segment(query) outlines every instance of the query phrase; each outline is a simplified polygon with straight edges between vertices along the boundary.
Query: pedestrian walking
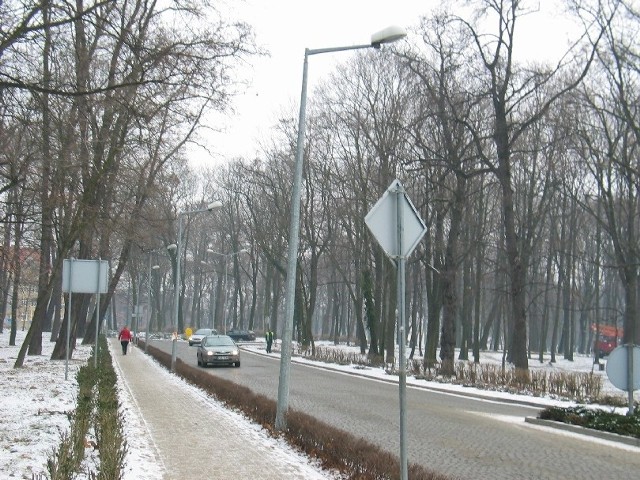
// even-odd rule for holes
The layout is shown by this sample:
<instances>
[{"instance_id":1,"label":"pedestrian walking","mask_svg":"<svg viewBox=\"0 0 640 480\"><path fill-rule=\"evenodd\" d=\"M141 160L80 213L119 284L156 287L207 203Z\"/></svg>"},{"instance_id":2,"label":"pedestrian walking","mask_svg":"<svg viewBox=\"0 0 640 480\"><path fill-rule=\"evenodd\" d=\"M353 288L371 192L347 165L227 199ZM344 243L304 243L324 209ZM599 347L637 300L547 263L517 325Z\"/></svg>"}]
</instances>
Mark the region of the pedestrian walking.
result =
<instances>
[{"instance_id":1,"label":"pedestrian walking","mask_svg":"<svg viewBox=\"0 0 640 480\"><path fill-rule=\"evenodd\" d=\"M123 355L126 355L129 342L131 341L133 337L131 331L129 330L127 325L125 325L119 333L118 338L120 341L122 348Z\"/></svg>"},{"instance_id":2,"label":"pedestrian walking","mask_svg":"<svg viewBox=\"0 0 640 480\"><path fill-rule=\"evenodd\" d=\"M274 336L272 331L270 329L266 332L265 336L266 344L266 351L267 353L271 353L272 345Z\"/></svg>"}]
</instances>

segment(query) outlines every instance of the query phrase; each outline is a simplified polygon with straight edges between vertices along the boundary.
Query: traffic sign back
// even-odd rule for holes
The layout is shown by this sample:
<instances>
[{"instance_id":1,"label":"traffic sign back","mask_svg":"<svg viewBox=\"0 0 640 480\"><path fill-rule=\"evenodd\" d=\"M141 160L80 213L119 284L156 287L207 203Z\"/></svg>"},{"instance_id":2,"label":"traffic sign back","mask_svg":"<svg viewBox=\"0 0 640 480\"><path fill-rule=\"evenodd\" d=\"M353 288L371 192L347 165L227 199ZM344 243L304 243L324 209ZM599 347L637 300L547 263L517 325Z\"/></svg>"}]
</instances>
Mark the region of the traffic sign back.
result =
<instances>
[{"instance_id":1,"label":"traffic sign back","mask_svg":"<svg viewBox=\"0 0 640 480\"><path fill-rule=\"evenodd\" d=\"M389 187L365 217L365 222L369 229L388 256L394 258L398 256L408 257L419 243L427 229L423 221L412 203L405 193L404 188L397 178ZM398 198L400 198L400 206L402 210L403 223L402 246L398 246L398 211L397 206Z\"/></svg>"}]
</instances>

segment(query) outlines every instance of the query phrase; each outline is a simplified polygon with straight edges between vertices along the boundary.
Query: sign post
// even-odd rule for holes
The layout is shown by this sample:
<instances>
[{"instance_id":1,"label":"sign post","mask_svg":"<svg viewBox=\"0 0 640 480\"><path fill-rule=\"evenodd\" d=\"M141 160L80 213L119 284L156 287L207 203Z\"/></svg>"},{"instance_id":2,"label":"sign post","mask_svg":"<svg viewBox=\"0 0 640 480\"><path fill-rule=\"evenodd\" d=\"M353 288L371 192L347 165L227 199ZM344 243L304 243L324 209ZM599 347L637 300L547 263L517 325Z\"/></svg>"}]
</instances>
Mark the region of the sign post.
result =
<instances>
[{"instance_id":1,"label":"sign post","mask_svg":"<svg viewBox=\"0 0 640 480\"><path fill-rule=\"evenodd\" d=\"M67 377L69 356L70 340L71 316L71 299L72 293L84 293L97 294L96 305L96 326L94 356L94 366L97 366L98 342L98 336L100 313L100 293L107 293L108 262L104 260L81 260L70 258L63 261L63 277L62 292L69 292L69 299L67 321L66 357L65 376L65 381Z\"/></svg>"},{"instance_id":2,"label":"sign post","mask_svg":"<svg viewBox=\"0 0 640 480\"><path fill-rule=\"evenodd\" d=\"M400 420L400 452L401 480L408 480L408 467L406 443L406 346L405 323L405 270L406 258L410 255L426 232L426 226L408 197L402 184L396 178L386 191L365 217L365 222L373 235L385 252L394 262L397 268L397 306L396 315L397 323L396 327L399 350L399 398Z\"/></svg>"}]
</instances>

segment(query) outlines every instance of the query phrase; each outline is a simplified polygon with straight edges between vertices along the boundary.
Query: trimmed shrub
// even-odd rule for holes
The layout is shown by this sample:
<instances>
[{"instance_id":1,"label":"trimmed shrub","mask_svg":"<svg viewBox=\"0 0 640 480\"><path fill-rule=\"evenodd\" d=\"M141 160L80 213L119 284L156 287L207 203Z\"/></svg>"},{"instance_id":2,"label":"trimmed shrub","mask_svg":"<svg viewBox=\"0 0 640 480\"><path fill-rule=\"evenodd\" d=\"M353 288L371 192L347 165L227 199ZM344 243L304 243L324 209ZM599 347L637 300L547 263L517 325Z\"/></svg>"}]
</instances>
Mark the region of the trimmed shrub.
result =
<instances>
[{"instance_id":1,"label":"trimmed shrub","mask_svg":"<svg viewBox=\"0 0 640 480\"><path fill-rule=\"evenodd\" d=\"M571 407L567 408L557 407L549 407L542 411L539 416L540 419L556 421L565 423L617 434L640 438L640 406L636 406L632 415L622 415L618 414L613 411L607 411L600 409L590 409L583 407Z\"/></svg>"},{"instance_id":2,"label":"trimmed shrub","mask_svg":"<svg viewBox=\"0 0 640 480\"><path fill-rule=\"evenodd\" d=\"M97 473L89 471L87 475L91 478L106 480L116 480L122 478L123 469L127 446L123 436L122 421L118 413L117 378L107 346L105 337L101 335L97 365L94 369L95 357L95 349L87 364L80 368L77 374L78 388L79 386L77 405L72 417L69 433L61 433L61 440L57 450L52 453L47 462L47 467L51 480L64 480L77 477L81 468L87 445L93 445L98 451L100 459L99 469ZM92 427L96 437L96 442L87 442L87 437Z\"/></svg>"},{"instance_id":3,"label":"trimmed shrub","mask_svg":"<svg viewBox=\"0 0 640 480\"><path fill-rule=\"evenodd\" d=\"M112 360L106 344L106 339L103 335L100 339L100 354L98 359L99 363L95 415L95 426L96 442L99 447L100 461L100 467L96 479L101 480L121 479L124 466L124 460L127 450L127 444L124 436L122 422L119 412L118 392L116 387L117 383L117 376L112 365Z\"/></svg>"},{"instance_id":4,"label":"trimmed shrub","mask_svg":"<svg viewBox=\"0 0 640 480\"><path fill-rule=\"evenodd\" d=\"M87 365L80 368L76 375L78 386L78 394L76 410L72 413L69 432L62 433L60 443L58 447L47 460L47 469L51 480L64 480L74 477L79 470L85 451L85 439L90 427L93 407L93 392L95 387L96 377L91 358Z\"/></svg>"}]
</instances>

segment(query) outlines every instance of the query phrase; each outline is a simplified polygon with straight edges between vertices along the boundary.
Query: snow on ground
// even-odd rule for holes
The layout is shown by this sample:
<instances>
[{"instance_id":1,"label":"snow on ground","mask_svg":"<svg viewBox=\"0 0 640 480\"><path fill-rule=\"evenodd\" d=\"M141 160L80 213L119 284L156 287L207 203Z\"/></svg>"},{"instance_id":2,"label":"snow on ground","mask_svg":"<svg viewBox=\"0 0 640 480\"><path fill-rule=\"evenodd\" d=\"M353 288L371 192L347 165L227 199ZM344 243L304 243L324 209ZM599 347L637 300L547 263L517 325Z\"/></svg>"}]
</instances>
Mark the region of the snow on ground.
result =
<instances>
[{"instance_id":1,"label":"snow on ground","mask_svg":"<svg viewBox=\"0 0 640 480\"><path fill-rule=\"evenodd\" d=\"M49 334L44 334L42 356L26 356L23 368L13 369L26 333L22 331L17 331L16 346L9 346L9 332L7 328L0 336L0 392L3 414L0 419L0 477L31 479L46 473L46 461L60 442L60 433L68 430L70 422L67 415L74 411L77 395L77 387L76 374L79 368L84 365L91 354L92 346L78 346L67 366L67 361L49 361L54 345L49 340Z\"/></svg>"},{"instance_id":2,"label":"snow on ground","mask_svg":"<svg viewBox=\"0 0 640 480\"><path fill-rule=\"evenodd\" d=\"M67 367L66 361L50 361L54 344L49 341L49 334L44 333L42 356L26 356L23 369L12 368L27 332L17 331L16 346L9 346L9 331L5 330L0 336L0 392L3 414L0 418L0 478L43 479L47 477L46 462L59 443L61 433L69 429L68 413L74 411L77 392L76 373L91 355L92 346L78 345ZM126 463L137 467L125 471L124 480L135 480L143 471L146 479L153 480L162 478L163 467L158 460L137 407L125 390L119 388L119 396L124 419L124 428L129 448ZM467 387L425 381L407 377L408 388L432 387L453 392L472 392L493 399L506 398L533 401L542 405L569 405L557 400L473 389ZM293 449L261 432L260 428L238 415L234 420L252 435L259 435L263 442L269 442L278 453L272 461L299 462L306 461ZM531 359L530 368L540 368L557 371L575 371L592 372L592 357L576 355L572 363L558 356L556 364L542 363ZM397 381L397 377L387 375L380 369L321 364L324 368L329 367L346 373L364 375L382 381ZM594 373L603 376L604 391L626 398L626 394L614 388L607 379L605 372L595 369ZM501 353L482 352L481 362L501 363ZM236 415L211 398L205 397L213 409L218 409L225 415ZM158 366L159 370L170 376L181 388L195 388ZM357 347L337 346L318 342L327 348L338 348L351 352L358 352ZM264 344L257 342L245 347L264 354ZM294 361L310 364L317 363L294 356Z\"/></svg>"}]
</instances>

